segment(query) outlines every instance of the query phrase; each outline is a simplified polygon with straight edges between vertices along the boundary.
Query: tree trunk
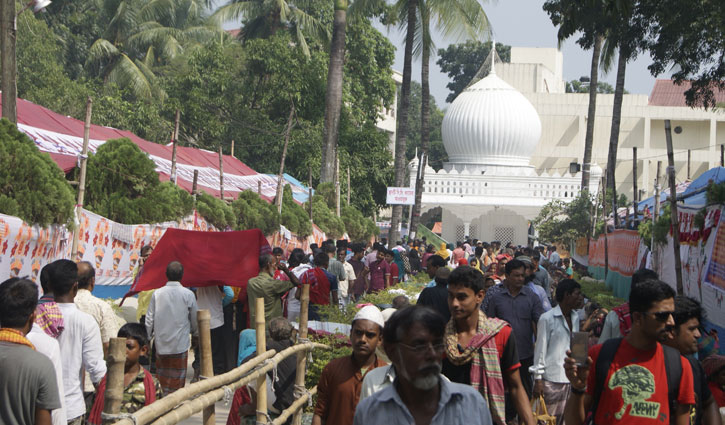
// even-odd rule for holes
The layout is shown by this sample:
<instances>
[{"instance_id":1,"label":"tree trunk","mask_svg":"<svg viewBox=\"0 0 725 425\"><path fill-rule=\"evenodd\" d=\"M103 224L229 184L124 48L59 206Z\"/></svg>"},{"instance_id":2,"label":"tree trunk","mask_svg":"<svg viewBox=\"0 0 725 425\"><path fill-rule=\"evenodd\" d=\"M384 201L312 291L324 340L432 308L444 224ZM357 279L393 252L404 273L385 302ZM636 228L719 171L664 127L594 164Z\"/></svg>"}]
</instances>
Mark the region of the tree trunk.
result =
<instances>
[{"instance_id":1,"label":"tree trunk","mask_svg":"<svg viewBox=\"0 0 725 425\"><path fill-rule=\"evenodd\" d=\"M342 104L343 68L345 53L346 13L348 4L347 0L335 0L335 8L333 24L333 30L330 53L325 101L325 114L324 123L320 180L321 183L333 181L334 175L341 108Z\"/></svg>"},{"instance_id":2,"label":"tree trunk","mask_svg":"<svg viewBox=\"0 0 725 425\"><path fill-rule=\"evenodd\" d=\"M286 157L290 136L293 120L295 113L295 107L294 102L291 101L291 106L286 129L284 142L283 149L281 157L279 174L278 174L276 198L276 202L278 211L281 214L283 199L283 178L284 168Z\"/></svg>"},{"instance_id":3,"label":"tree trunk","mask_svg":"<svg viewBox=\"0 0 725 425\"><path fill-rule=\"evenodd\" d=\"M416 178L415 195L415 202L409 225L409 236L414 238L416 232L420 217L422 198L424 187L425 168L427 163L427 156L429 148L430 97L429 76L430 37L429 26L429 15L423 12L421 26L424 33L423 39L421 73L421 83L422 89L421 102L421 149L422 153L419 159L419 170Z\"/></svg>"},{"instance_id":4,"label":"tree trunk","mask_svg":"<svg viewBox=\"0 0 725 425\"><path fill-rule=\"evenodd\" d=\"M583 159L582 169L581 192L589 189L591 163L592 159L593 136L596 113L596 103L598 80L599 59L603 42L603 37L598 36L594 42L591 64L590 77L589 100L585 141L585 147Z\"/></svg>"},{"instance_id":5,"label":"tree trunk","mask_svg":"<svg viewBox=\"0 0 725 425\"><path fill-rule=\"evenodd\" d=\"M416 0L409 0L408 7L406 43L404 53L404 59L403 80L401 90L401 96L400 109L398 112L398 125L396 135L394 169L394 185L401 188L404 184L406 169L406 142L408 127L408 113L410 102L410 91L412 68L412 53L414 41L416 22L416 12L417 4ZM392 209L391 225L388 237L391 244L395 244L396 241L400 239L400 233L398 228L402 219L402 205L394 205Z\"/></svg>"},{"instance_id":6,"label":"tree trunk","mask_svg":"<svg viewBox=\"0 0 725 425\"><path fill-rule=\"evenodd\" d=\"M619 220L617 210L617 195L615 178L619 132L620 132L621 112L623 98L625 75L626 70L627 56L624 52L624 49L619 49L617 74L612 116L610 139L607 168L607 181L612 191L612 202L615 228L618 228Z\"/></svg>"}]
</instances>

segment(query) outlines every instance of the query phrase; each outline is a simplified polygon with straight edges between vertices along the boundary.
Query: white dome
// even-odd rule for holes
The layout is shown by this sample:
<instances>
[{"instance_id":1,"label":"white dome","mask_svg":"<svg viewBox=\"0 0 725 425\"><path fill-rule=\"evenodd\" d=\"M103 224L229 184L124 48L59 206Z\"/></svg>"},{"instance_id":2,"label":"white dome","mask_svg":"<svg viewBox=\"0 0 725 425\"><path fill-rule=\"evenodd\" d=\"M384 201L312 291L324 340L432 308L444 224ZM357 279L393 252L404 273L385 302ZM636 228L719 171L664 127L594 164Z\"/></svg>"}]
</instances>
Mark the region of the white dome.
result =
<instances>
[{"instance_id":1,"label":"white dome","mask_svg":"<svg viewBox=\"0 0 725 425\"><path fill-rule=\"evenodd\" d=\"M442 123L442 135L444 145L451 163L479 164L513 166L527 166L541 136L541 122L537 112L531 103L523 95L492 72L486 77L465 90L457 97L447 111Z\"/></svg>"}]
</instances>

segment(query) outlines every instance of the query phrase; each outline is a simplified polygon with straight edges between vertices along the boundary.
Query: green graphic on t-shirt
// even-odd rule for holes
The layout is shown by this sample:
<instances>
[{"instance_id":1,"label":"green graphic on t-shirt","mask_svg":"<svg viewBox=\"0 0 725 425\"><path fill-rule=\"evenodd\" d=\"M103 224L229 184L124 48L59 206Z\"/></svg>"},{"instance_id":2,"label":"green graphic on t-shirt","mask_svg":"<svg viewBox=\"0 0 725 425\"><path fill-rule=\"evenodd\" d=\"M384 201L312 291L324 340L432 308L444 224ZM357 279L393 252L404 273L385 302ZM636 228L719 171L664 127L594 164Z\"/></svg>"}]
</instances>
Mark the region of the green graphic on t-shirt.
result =
<instances>
[{"instance_id":1,"label":"green graphic on t-shirt","mask_svg":"<svg viewBox=\"0 0 725 425\"><path fill-rule=\"evenodd\" d=\"M615 419L621 419L626 412L627 407L631 405L629 415L654 419L658 416L660 405L659 403L645 401L655 393L655 380L653 374L645 368L639 365L628 365L616 371L611 377L608 385L611 390L621 386L622 392L623 406L615 415Z\"/></svg>"}]
</instances>

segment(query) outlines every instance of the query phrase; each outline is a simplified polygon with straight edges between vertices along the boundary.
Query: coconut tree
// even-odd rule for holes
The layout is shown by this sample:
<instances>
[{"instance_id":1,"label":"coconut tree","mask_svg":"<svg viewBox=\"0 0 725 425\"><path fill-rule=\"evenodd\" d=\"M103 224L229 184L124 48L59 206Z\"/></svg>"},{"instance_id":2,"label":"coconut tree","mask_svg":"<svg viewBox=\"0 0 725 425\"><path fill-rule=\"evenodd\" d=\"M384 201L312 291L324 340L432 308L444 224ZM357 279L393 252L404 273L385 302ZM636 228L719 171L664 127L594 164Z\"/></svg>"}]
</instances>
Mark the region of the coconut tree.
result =
<instances>
[{"instance_id":1,"label":"coconut tree","mask_svg":"<svg viewBox=\"0 0 725 425\"><path fill-rule=\"evenodd\" d=\"M229 0L227 4L222 6L214 12L211 18L216 22L220 24L224 22L241 20L243 25L238 37L242 41L255 38L266 38L273 35L280 30L289 31L298 46L309 58L309 47L307 42L308 38L326 41L329 39L329 32L320 21L306 11L311 9L312 5L307 4L304 0L298 0L295 4L287 0L272 1L260 0Z\"/></svg>"},{"instance_id":2,"label":"coconut tree","mask_svg":"<svg viewBox=\"0 0 725 425\"><path fill-rule=\"evenodd\" d=\"M479 1L459 0L419 0L418 14L420 23L416 35L416 43L413 54L421 56L421 85L422 89L421 100L421 155L419 163L419 172L416 177L415 200L409 230L413 236L419 220L430 135L429 123L430 119L430 94L429 77L430 55L435 49L431 34L431 17L436 23L437 27L442 33L444 37L464 38L469 37L473 39L490 36L490 23Z\"/></svg>"},{"instance_id":3,"label":"coconut tree","mask_svg":"<svg viewBox=\"0 0 725 425\"><path fill-rule=\"evenodd\" d=\"M154 65L167 63L186 49L198 47L210 40L224 35L221 28L205 18L202 3L198 0L152 0L148 2L137 0L103 0L100 7L108 20L107 28L103 38L96 40L90 47L87 65L92 71L103 77L104 81L114 83L121 87L127 88L138 98L149 98L153 96L164 96L163 92L155 83Z\"/></svg>"}]
</instances>

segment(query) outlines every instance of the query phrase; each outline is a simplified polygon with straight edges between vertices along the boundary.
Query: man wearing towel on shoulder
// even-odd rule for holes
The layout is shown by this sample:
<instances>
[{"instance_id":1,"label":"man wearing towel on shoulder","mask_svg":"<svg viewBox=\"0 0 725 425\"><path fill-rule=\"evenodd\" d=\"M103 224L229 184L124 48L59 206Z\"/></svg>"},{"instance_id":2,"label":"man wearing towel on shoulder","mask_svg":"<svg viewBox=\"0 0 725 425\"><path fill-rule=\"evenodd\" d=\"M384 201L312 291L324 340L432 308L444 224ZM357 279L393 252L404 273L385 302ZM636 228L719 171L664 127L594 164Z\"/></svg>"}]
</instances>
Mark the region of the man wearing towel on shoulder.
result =
<instances>
[{"instance_id":1,"label":"man wearing towel on shoulder","mask_svg":"<svg viewBox=\"0 0 725 425\"><path fill-rule=\"evenodd\" d=\"M312 425L352 425L356 407L359 402L363 378L370 370L387 365L375 354L377 346L381 343L384 324L383 315L377 307L369 305L362 308L355 316L352 322L350 337L353 351L352 355L332 360L322 371L318 385L318 399L314 411Z\"/></svg>"}]
</instances>

